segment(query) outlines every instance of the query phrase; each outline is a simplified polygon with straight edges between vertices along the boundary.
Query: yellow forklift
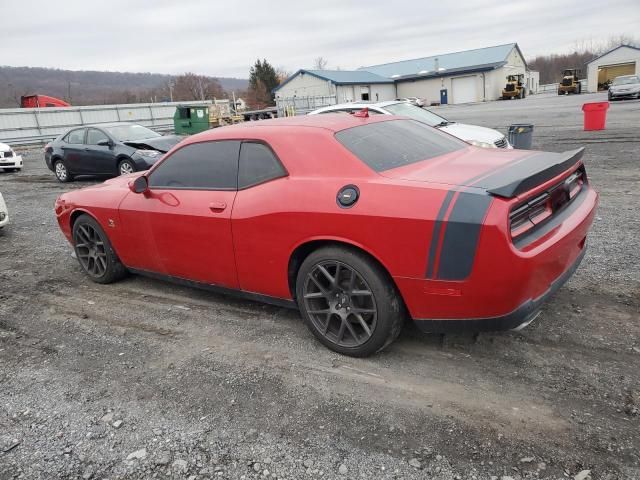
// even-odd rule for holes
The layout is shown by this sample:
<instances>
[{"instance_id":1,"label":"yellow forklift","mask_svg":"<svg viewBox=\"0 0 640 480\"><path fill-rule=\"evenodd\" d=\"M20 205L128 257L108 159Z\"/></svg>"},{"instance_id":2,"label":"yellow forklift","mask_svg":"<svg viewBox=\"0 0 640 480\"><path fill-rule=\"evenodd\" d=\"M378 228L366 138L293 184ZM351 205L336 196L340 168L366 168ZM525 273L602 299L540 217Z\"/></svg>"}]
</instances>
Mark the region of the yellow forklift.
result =
<instances>
[{"instance_id":1,"label":"yellow forklift","mask_svg":"<svg viewBox=\"0 0 640 480\"><path fill-rule=\"evenodd\" d=\"M575 69L565 69L563 72L563 76L561 81L558 87L558 95L568 94L572 93L577 94L581 94L581 85L579 77L581 70L573 68Z\"/></svg>"},{"instance_id":2,"label":"yellow forklift","mask_svg":"<svg viewBox=\"0 0 640 480\"><path fill-rule=\"evenodd\" d=\"M506 100L514 98L520 99L525 98L526 94L526 88L524 84L524 74L516 74L512 75L507 75L507 82L504 89L502 91L502 98Z\"/></svg>"}]
</instances>

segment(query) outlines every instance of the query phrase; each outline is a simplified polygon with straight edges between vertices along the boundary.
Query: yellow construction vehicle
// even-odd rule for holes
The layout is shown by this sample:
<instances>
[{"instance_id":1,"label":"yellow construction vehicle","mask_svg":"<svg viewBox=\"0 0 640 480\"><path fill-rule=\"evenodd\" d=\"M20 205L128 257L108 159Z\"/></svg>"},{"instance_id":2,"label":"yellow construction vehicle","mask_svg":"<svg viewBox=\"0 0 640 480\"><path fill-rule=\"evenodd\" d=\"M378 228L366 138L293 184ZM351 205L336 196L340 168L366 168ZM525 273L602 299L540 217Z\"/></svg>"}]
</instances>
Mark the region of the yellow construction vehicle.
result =
<instances>
[{"instance_id":1,"label":"yellow construction vehicle","mask_svg":"<svg viewBox=\"0 0 640 480\"><path fill-rule=\"evenodd\" d=\"M507 82L505 87L502 91L502 98L506 100L514 98L520 99L525 98L526 94L526 88L524 84L524 74L516 74L512 75L507 75Z\"/></svg>"},{"instance_id":2,"label":"yellow construction vehicle","mask_svg":"<svg viewBox=\"0 0 640 480\"><path fill-rule=\"evenodd\" d=\"M565 69L563 72L563 77L558 87L558 95L568 94L572 93L577 94L581 94L581 84L579 78L581 71L575 68L573 69Z\"/></svg>"}]
</instances>

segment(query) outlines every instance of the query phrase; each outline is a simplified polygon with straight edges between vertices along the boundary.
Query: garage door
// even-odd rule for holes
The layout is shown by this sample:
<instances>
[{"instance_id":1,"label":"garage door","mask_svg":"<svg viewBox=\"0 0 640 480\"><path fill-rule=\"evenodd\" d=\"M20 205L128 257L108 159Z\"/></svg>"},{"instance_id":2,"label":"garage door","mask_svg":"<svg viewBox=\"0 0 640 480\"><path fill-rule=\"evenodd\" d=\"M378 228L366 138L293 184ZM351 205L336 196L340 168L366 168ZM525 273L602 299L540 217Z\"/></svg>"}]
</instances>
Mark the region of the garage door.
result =
<instances>
[{"instance_id":1,"label":"garage door","mask_svg":"<svg viewBox=\"0 0 640 480\"><path fill-rule=\"evenodd\" d=\"M452 103L466 103L478 101L477 96L477 91L476 87L477 81L477 76L467 76L469 77L454 78L452 85Z\"/></svg>"},{"instance_id":2,"label":"garage door","mask_svg":"<svg viewBox=\"0 0 640 480\"><path fill-rule=\"evenodd\" d=\"M605 83L612 81L619 76L627 75L631 75L635 74L636 68L635 61L630 63L621 64L615 65L608 65L598 66L598 90L602 90Z\"/></svg>"}]
</instances>

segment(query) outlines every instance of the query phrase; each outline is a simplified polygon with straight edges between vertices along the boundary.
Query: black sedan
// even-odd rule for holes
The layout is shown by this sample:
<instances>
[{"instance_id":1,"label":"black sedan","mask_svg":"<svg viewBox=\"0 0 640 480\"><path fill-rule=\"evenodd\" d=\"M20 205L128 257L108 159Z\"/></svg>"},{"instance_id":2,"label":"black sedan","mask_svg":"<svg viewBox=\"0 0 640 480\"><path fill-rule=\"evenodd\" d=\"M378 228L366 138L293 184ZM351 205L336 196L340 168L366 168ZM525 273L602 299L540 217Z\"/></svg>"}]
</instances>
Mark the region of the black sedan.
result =
<instances>
[{"instance_id":1,"label":"black sedan","mask_svg":"<svg viewBox=\"0 0 640 480\"><path fill-rule=\"evenodd\" d=\"M45 146L45 161L49 169L54 172L59 182L68 182L81 175L102 176L117 176L149 168L183 138L173 135L163 136L141 125L124 122L119 122L73 128Z\"/></svg>"}]
</instances>

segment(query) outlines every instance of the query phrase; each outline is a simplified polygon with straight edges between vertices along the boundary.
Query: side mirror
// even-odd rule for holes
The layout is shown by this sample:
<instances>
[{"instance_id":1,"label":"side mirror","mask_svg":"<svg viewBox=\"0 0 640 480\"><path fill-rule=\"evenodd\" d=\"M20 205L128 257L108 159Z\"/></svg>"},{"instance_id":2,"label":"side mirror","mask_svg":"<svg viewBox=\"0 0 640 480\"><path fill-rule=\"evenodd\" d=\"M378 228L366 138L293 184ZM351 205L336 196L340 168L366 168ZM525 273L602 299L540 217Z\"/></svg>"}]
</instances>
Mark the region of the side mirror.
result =
<instances>
[{"instance_id":1,"label":"side mirror","mask_svg":"<svg viewBox=\"0 0 640 480\"><path fill-rule=\"evenodd\" d=\"M129 189L134 193L138 194L147 192L149 189L148 180L146 176L142 175L131 181L128 184Z\"/></svg>"},{"instance_id":2,"label":"side mirror","mask_svg":"<svg viewBox=\"0 0 640 480\"><path fill-rule=\"evenodd\" d=\"M98 146L105 146L110 147L112 146L112 142L109 140L102 140L97 143Z\"/></svg>"}]
</instances>

